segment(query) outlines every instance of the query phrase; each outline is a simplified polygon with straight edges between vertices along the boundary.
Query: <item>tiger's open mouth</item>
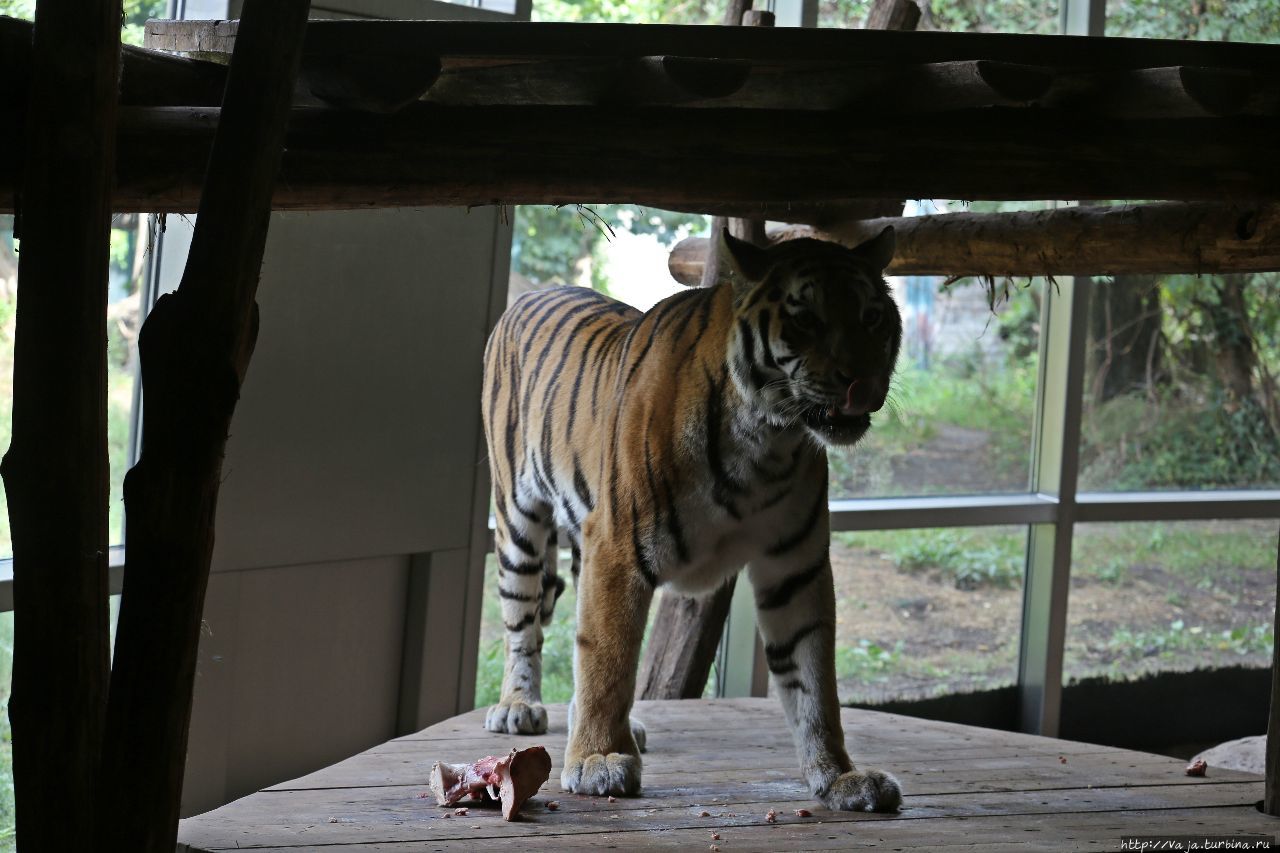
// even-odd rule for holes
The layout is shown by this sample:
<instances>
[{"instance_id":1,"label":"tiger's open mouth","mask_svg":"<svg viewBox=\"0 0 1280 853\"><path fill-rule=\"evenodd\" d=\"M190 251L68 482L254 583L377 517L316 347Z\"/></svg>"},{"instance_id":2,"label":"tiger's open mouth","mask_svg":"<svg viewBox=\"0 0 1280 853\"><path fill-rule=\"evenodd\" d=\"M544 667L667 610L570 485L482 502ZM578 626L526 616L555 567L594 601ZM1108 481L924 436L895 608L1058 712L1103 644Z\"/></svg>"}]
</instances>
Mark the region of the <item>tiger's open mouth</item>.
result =
<instances>
[{"instance_id":1,"label":"tiger's open mouth","mask_svg":"<svg viewBox=\"0 0 1280 853\"><path fill-rule=\"evenodd\" d=\"M803 417L807 426L824 441L831 444L850 444L856 442L871 426L871 413L864 413L848 415L842 413L837 407L817 405L806 409Z\"/></svg>"}]
</instances>

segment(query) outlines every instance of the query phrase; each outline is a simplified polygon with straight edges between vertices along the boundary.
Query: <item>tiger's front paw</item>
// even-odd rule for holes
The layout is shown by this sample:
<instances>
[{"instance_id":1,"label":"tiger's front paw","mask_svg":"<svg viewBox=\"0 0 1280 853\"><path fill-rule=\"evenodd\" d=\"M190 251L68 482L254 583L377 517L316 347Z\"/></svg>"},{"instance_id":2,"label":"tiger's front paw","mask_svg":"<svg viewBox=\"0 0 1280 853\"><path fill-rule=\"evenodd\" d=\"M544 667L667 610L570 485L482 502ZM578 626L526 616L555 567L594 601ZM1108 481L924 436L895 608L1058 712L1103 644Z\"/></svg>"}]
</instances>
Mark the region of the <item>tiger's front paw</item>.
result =
<instances>
[{"instance_id":1,"label":"tiger's front paw","mask_svg":"<svg viewBox=\"0 0 1280 853\"><path fill-rule=\"evenodd\" d=\"M562 788L569 792L592 795L615 795L634 796L640 792L641 764L638 756L622 753L594 754L586 756L580 760L570 760L566 756L566 764L561 777Z\"/></svg>"},{"instance_id":2,"label":"tiger's front paw","mask_svg":"<svg viewBox=\"0 0 1280 853\"><path fill-rule=\"evenodd\" d=\"M548 729L547 714L543 705L539 703L527 703L517 699L505 699L495 705L491 706L486 715L485 728L491 732L515 734L544 734Z\"/></svg>"},{"instance_id":3,"label":"tiger's front paw","mask_svg":"<svg viewBox=\"0 0 1280 853\"><path fill-rule=\"evenodd\" d=\"M901 786L894 777L880 770L869 769L865 771L854 770L840 775L820 797L824 805L833 810L889 812L897 811L900 807L902 799Z\"/></svg>"}]
</instances>

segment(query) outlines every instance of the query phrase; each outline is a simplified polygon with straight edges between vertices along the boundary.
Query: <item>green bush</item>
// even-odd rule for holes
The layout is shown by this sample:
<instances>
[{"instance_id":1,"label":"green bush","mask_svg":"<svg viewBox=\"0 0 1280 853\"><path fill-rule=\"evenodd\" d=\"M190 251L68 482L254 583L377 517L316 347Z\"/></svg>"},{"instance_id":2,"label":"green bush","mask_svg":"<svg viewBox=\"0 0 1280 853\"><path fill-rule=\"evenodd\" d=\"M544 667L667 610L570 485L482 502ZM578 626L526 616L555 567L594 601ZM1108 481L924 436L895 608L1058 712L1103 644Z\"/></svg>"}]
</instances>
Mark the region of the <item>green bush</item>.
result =
<instances>
[{"instance_id":1,"label":"green bush","mask_svg":"<svg viewBox=\"0 0 1280 853\"><path fill-rule=\"evenodd\" d=\"M1107 641L1107 648L1131 659L1140 659L1146 657L1168 657L1180 653L1211 651L1228 651L1240 655L1270 653L1274 640L1273 628L1266 624L1234 628L1217 632L1208 631L1200 626L1187 626L1183 619L1172 621L1167 629L1133 631L1127 628L1117 629Z\"/></svg>"},{"instance_id":2,"label":"green bush","mask_svg":"<svg viewBox=\"0 0 1280 853\"><path fill-rule=\"evenodd\" d=\"M892 649L887 649L865 638L850 646L839 646L836 651L836 668L838 677L855 679L862 682L871 681L896 669L899 662L904 644L899 640Z\"/></svg>"},{"instance_id":3,"label":"green bush","mask_svg":"<svg viewBox=\"0 0 1280 853\"><path fill-rule=\"evenodd\" d=\"M1082 457L1081 487L1087 489L1128 490L1180 488L1228 488L1280 482L1280 439L1267 423L1261 410L1253 405L1229 408L1211 392L1198 400L1185 393L1164 392L1155 402L1140 394L1117 397L1093 409L1084 422Z\"/></svg>"},{"instance_id":4,"label":"green bush","mask_svg":"<svg viewBox=\"0 0 1280 853\"><path fill-rule=\"evenodd\" d=\"M985 586L1012 588L1021 585L1025 561L1025 547L1020 536L982 537L988 541L977 543L972 531L964 529L929 529L909 532L890 552L891 559L899 570L911 572L933 572L949 580L959 589L970 590Z\"/></svg>"},{"instance_id":5,"label":"green bush","mask_svg":"<svg viewBox=\"0 0 1280 853\"><path fill-rule=\"evenodd\" d=\"M942 528L859 533L839 532L831 534L833 541L843 547L881 552L901 571L928 573L950 582L960 589L969 590L985 586L1015 588L1021 585L1025 562L1026 535L1024 529L1013 527L992 528Z\"/></svg>"}]
</instances>

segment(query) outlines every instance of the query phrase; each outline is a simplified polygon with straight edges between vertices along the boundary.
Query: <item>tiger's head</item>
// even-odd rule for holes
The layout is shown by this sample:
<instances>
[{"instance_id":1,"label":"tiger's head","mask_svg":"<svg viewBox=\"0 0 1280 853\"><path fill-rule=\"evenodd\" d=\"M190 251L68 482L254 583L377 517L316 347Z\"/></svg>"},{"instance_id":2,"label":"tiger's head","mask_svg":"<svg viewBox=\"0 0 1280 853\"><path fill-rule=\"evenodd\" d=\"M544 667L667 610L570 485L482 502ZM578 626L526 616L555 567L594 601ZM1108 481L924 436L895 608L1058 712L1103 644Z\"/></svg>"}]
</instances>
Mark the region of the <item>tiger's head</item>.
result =
<instances>
[{"instance_id":1,"label":"tiger's head","mask_svg":"<svg viewBox=\"0 0 1280 853\"><path fill-rule=\"evenodd\" d=\"M722 233L722 253L732 267L736 327L731 338L730 364L735 383L746 396L760 400L771 422L782 427L800 423L824 445L851 445L860 439L871 425L871 414L884 406L901 341L902 327L899 310L882 275L894 253L894 232L886 227L878 236L851 249L815 239L794 239L763 249Z\"/></svg>"}]
</instances>

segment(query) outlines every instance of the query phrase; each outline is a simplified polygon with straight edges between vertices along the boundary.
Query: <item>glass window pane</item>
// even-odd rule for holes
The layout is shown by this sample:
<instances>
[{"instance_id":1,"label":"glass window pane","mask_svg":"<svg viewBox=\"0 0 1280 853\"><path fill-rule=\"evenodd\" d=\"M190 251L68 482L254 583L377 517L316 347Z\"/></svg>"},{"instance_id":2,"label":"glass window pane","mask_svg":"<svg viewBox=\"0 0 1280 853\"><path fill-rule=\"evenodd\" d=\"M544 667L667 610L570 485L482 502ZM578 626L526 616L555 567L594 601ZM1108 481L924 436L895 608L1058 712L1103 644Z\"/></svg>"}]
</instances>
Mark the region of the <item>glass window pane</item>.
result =
<instances>
[{"instance_id":1,"label":"glass window pane","mask_svg":"<svg viewBox=\"0 0 1280 853\"><path fill-rule=\"evenodd\" d=\"M12 415L12 373L13 365L18 263L15 244L13 238L13 215L0 215L0 452L7 452L11 441ZM12 556L12 548L7 498L0 487L0 558Z\"/></svg>"},{"instance_id":2,"label":"glass window pane","mask_svg":"<svg viewBox=\"0 0 1280 853\"><path fill-rule=\"evenodd\" d=\"M1280 273L1243 275L1167 276L1124 276L1095 281L1089 314L1089 345L1082 420L1080 489L1101 491L1280 487L1280 299Z\"/></svg>"},{"instance_id":3,"label":"glass window pane","mask_svg":"<svg viewBox=\"0 0 1280 853\"><path fill-rule=\"evenodd\" d=\"M831 555L837 599L837 674L841 702L871 703L991 689L1011 685L1016 679L1027 530L1023 526L954 528L833 534Z\"/></svg>"},{"instance_id":4,"label":"glass window pane","mask_svg":"<svg viewBox=\"0 0 1280 853\"><path fill-rule=\"evenodd\" d=\"M142 321L141 301L144 278L152 244L151 217L139 214L120 214L113 217L107 315L108 362L107 408L108 446L111 477L109 535L111 544L122 544L124 535L123 478L133 460L132 446L136 433L134 419L135 382L138 375L138 336Z\"/></svg>"},{"instance_id":5,"label":"glass window pane","mask_svg":"<svg viewBox=\"0 0 1280 853\"><path fill-rule=\"evenodd\" d=\"M1277 522L1272 521L1082 524L1075 527L1063 678L1068 682L1094 676L1126 680L1151 673L1237 666L1271 666L1276 585Z\"/></svg>"},{"instance_id":6,"label":"glass window pane","mask_svg":"<svg viewBox=\"0 0 1280 853\"><path fill-rule=\"evenodd\" d=\"M14 630L13 612L2 612L0 616L0 851L11 851L15 849L15 823L16 817L14 784L12 770L12 741L8 709L11 689Z\"/></svg>"},{"instance_id":7,"label":"glass window pane","mask_svg":"<svg viewBox=\"0 0 1280 853\"><path fill-rule=\"evenodd\" d=\"M1042 281L997 282L994 313L988 284L971 278L947 285L940 277L894 277L889 280L903 317L904 341L887 406L873 417L873 428L855 447L828 451L831 464L830 493L831 498L1020 492L1029 487L1031 437L1035 405Z\"/></svg>"},{"instance_id":8,"label":"glass window pane","mask_svg":"<svg viewBox=\"0 0 1280 853\"><path fill-rule=\"evenodd\" d=\"M1252 3L1212 2L1188 3L1181 0L1109 0L1106 5L1106 35L1114 36L1212 41L1263 42L1280 42L1280 8L1273 2Z\"/></svg>"},{"instance_id":9,"label":"glass window pane","mask_svg":"<svg viewBox=\"0 0 1280 853\"><path fill-rule=\"evenodd\" d=\"M921 30L1057 34L1060 30L1059 3L1054 0L980 0L976 2L962 2L958 0L934 0L921 4L923 14L917 28ZM818 0L819 27L861 27L873 5L873 0Z\"/></svg>"},{"instance_id":10,"label":"glass window pane","mask_svg":"<svg viewBox=\"0 0 1280 853\"><path fill-rule=\"evenodd\" d=\"M137 354L137 335L140 325L140 287L149 247L147 217L127 213L113 218L108 286L108 307L106 321L108 357L107 410L108 449L111 474L109 542L114 545L123 541L122 482L131 458L130 445L133 434L132 416ZM10 442L12 410L12 378L17 287L18 246L13 239L13 216L0 216L0 446L7 450ZM0 496L0 558L12 556L7 498Z\"/></svg>"}]
</instances>

